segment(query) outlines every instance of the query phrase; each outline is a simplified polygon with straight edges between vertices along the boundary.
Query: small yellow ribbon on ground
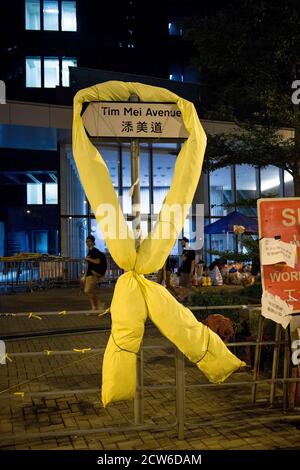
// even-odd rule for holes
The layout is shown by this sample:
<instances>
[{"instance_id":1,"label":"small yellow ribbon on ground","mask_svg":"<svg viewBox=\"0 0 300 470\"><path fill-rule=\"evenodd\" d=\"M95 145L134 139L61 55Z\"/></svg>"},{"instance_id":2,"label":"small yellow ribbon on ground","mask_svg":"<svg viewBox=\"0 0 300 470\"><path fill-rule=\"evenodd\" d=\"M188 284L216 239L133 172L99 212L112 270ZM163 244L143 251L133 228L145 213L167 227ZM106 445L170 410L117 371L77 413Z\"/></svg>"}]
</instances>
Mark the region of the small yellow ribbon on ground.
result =
<instances>
[{"instance_id":1,"label":"small yellow ribbon on ground","mask_svg":"<svg viewBox=\"0 0 300 470\"><path fill-rule=\"evenodd\" d=\"M199 181L206 145L206 136L197 115L194 104L165 89L138 83L110 81L78 91L74 98L73 131L73 152L80 179L97 221L100 226L110 253L117 265L126 271L117 281L111 306L112 330L104 355L102 381L102 401L105 407L109 402L134 398L136 390L136 358L144 333L144 325L148 316L161 332L181 350L207 377L211 382L218 383L223 381L234 371L246 364L232 354L220 338L196 319L190 310L182 305L162 286L145 278L144 274L149 274L161 269L181 232ZM127 102L131 94L136 94L141 102L176 103L182 115L184 125L189 135L177 157L171 186L166 196L157 221L153 229L141 243L137 252L134 237L124 217L104 159L89 139L85 130L81 114L83 103L95 101L114 101Z\"/></svg>"},{"instance_id":2,"label":"small yellow ribbon on ground","mask_svg":"<svg viewBox=\"0 0 300 470\"><path fill-rule=\"evenodd\" d=\"M39 316L34 314L35 313L30 312L32 313L29 313L28 317L29 319L33 318L37 319L42 320L42 317Z\"/></svg>"},{"instance_id":3,"label":"small yellow ribbon on ground","mask_svg":"<svg viewBox=\"0 0 300 470\"><path fill-rule=\"evenodd\" d=\"M67 315L67 311L65 310L58 312L58 315Z\"/></svg>"},{"instance_id":4,"label":"small yellow ribbon on ground","mask_svg":"<svg viewBox=\"0 0 300 470\"><path fill-rule=\"evenodd\" d=\"M84 353L88 351L90 351L93 349L91 348L87 348L79 349L73 348L74 353L75 352Z\"/></svg>"},{"instance_id":5,"label":"small yellow ribbon on ground","mask_svg":"<svg viewBox=\"0 0 300 470\"><path fill-rule=\"evenodd\" d=\"M44 350L44 352L48 355L46 356L50 356L53 352L54 351L48 350Z\"/></svg>"},{"instance_id":6,"label":"small yellow ribbon on ground","mask_svg":"<svg viewBox=\"0 0 300 470\"><path fill-rule=\"evenodd\" d=\"M20 396L18 397L24 398L25 392L14 392L15 397L16 396Z\"/></svg>"},{"instance_id":7,"label":"small yellow ribbon on ground","mask_svg":"<svg viewBox=\"0 0 300 470\"><path fill-rule=\"evenodd\" d=\"M105 315L110 312L110 307L108 308L103 312L100 313L96 316L101 317Z\"/></svg>"}]
</instances>

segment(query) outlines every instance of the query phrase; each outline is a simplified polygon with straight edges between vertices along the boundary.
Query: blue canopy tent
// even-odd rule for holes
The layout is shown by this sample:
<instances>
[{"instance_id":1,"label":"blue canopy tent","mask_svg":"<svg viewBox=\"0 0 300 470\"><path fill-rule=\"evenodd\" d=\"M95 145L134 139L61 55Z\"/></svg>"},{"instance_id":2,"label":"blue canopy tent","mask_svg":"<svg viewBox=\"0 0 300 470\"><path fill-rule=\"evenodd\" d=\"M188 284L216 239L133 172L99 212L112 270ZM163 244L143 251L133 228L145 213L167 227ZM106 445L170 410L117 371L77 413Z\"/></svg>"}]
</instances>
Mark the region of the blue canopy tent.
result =
<instances>
[{"instance_id":1,"label":"blue canopy tent","mask_svg":"<svg viewBox=\"0 0 300 470\"><path fill-rule=\"evenodd\" d=\"M258 224L257 219L243 215L237 211L233 211L226 216L213 223L210 224L204 227L205 234L215 234L230 233L234 233L234 225L243 226L245 227L245 234L258 234Z\"/></svg>"},{"instance_id":2,"label":"blue canopy tent","mask_svg":"<svg viewBox=\"0 0 300 470\"><path fill-rule=\"evenodd\" d=\"M229 240L228 236L230 233L234 233L234 226L242 226L246 228L244 234L248 235L257 234L258 232L258 224L257 219L246 216L242 214L237 211L233 211L226 216L213 223L210 224L204 227L204 232L209 235L216 234L227 234L227 251L229 247ZM236 233L235 240L235 252L238 253L238 236Z\"/></svg>"}]
</instances>

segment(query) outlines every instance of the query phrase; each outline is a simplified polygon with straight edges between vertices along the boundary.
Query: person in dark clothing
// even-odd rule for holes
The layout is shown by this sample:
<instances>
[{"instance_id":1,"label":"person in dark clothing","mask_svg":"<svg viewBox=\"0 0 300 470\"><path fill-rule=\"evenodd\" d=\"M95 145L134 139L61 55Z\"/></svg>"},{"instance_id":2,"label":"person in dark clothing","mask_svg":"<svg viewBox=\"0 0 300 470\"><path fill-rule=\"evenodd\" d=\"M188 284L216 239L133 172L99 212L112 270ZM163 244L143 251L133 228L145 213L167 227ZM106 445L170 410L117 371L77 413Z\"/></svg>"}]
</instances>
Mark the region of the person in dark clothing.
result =
<instances>
[{"instance_id":1,"label":"person in dark clothing","mask_svg":"<svg viewBox=\"0 0 300 470\"><path fill-rule=\"evenodd\" d=\"M180 286L185 287L192 287L192 278L194 273L195 267L195 251L191 249L188 245L189 241L186 237L182 237L181 244L183 248L182 257L182 263L180 269L180 277L179 282Z\"/></svg>"},{"instance_id":2,"label":"person in dark clothing","mask_svg":"<svg viewBox=\"0 0 300 470\"><path fill-rule=\"evenodd\" d=\"M158 271L157 277L157 281L160 285L164 281L165 281L165 285L167 289L170 289L171 285L170 281L171 277L172 268L171 267L171 260L169 255L163 267Z\"/></svg>"},{"instance_id":3,"label":"person in dark clothing","mask_svg":"<svg viewBox=\"0 0 300 470\"><path fill-rule=\"evenodd\" d=\"M95 247L95 238L93 235L89 235L86 240L86 244L89 250L85 260L87 263L87 267L85 277L85 281L84 292L89 298L91 305L92 310L99 310L103 309L104 305L99 298L100 291L99 286L99 281L106 271L107 265L106 257L104 253L103 253Z\"/></svg>"}]
</instances>

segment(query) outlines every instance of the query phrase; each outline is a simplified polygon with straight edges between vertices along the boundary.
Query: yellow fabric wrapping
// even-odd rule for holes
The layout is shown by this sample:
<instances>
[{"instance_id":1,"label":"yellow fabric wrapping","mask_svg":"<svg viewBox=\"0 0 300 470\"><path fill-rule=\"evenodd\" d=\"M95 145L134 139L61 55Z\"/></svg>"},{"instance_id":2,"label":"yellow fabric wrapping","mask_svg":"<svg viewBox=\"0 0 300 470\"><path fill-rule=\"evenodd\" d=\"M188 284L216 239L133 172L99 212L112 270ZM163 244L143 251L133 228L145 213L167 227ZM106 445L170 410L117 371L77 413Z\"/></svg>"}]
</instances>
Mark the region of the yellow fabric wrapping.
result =
<instances>
[{"instance_id":1,"label":"yellow fabric wrapping","mask_svg":"<svg viewBox=\"0 0 300 470\"><path fill-rule=\"evenodd\" d=\"M74 157L83 186L92 208L104 234L107 246L116 263L126 271L117 281L111 306L112 330L103 359L102 400L105 407L109 402L134 398L136 386L136 358L144 333L144 324L148 316L164 335L169 339L214 383L222 382L233 372L245 364L230 352L219 337L196 319L190 310L183 306L163 287L144 278L143 274L154 272L163 266L182 228L200 177L206 144L206 136L198 118L194 105L165 89L137 83L111 81L78 91L74 99L73 140L73 149ZM137 94L142 102L175 102L182 114L184 124L189 134L176 160L172 183L159 215L158 221L152 231L141 243L137 253L133 236L125 220L105 162L86 134L81 116L82 103L93 101L127 101L132 93Z\"/></svg>"}]
</instances>

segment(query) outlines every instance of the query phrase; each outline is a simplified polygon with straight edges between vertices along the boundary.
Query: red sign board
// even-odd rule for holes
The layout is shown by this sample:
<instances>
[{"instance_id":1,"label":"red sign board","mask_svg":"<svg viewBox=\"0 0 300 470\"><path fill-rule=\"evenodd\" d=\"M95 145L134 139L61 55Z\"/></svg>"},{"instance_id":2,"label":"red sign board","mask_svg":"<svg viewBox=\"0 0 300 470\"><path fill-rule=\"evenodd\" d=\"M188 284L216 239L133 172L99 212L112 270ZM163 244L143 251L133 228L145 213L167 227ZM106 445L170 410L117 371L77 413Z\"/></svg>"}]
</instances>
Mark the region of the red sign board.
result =
<instances>
[{"instance_id":1,"label":"red sign board","mask_svg":"<svg viewBox=\"0 0 300 470\"><path fill-rule=\"evenodd\" d=\"M258 200L258 210L259 232L260 238L272 238L280 236L280 239L284 242L297 244L297 260L294 268L278 264L261 266L261 271L263 288L270 293L278 296L289 303L294 308L293 312L300 312L300 198L271 198L267 199L262 199Z\"/></svg>"}]
</instances>

